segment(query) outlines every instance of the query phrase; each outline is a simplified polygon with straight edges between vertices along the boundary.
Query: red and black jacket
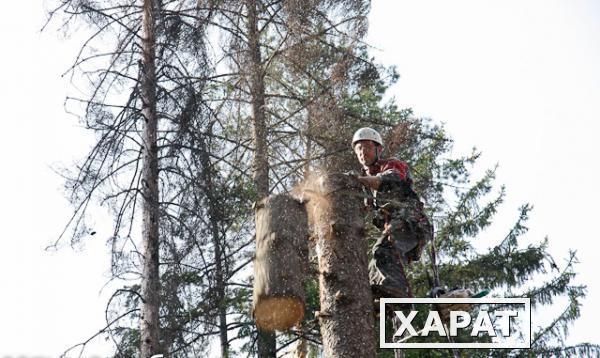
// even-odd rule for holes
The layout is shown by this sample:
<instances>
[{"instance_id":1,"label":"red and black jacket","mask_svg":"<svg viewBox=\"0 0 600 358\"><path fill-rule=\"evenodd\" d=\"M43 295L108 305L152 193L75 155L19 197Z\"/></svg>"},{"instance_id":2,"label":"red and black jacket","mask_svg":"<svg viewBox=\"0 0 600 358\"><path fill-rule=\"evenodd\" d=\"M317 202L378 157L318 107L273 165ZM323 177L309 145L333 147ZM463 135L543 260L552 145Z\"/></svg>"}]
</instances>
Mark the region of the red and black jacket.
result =
<instances>
[{"instance_id":1,"label":"red and black jacket","mask_svg":"<svg viewBox=\"0 0 600 358\"><path fill-rule=\"evenodd\" d=\"M387 159L379 159L374 165L362 170L367 174L373 176L377 176L381 178L381 184L377 192L380 193L385 193L394 192L397 200L402 200L408 198L418 199L418 195L414 191L412 187L412 181L407 163L393 158Z\"/></svg>"}]
</instances>

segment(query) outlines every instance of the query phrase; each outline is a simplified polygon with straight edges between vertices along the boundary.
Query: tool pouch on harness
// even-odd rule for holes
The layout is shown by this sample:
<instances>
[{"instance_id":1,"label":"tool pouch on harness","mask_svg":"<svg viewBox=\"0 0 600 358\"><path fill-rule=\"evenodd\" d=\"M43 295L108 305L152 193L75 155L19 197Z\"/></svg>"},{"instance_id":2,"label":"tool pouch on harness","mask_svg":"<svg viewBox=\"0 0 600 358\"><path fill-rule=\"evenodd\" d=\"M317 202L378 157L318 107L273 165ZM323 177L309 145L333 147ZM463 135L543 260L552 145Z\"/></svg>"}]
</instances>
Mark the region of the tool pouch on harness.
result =
<instances>
[{"instance_id":1,"label":"tool pouch on harness","mask_svg":"<svg viewBox=\"0 0 600 358\"><path fill-rule=\"evenodd\" d=\"M472 309L472 304L466 303L439 303L441 304L434 305L434 309L438 311L442 320L445 322L449 322L450 311L464 311L468 312ZM455 288L447 292L441 290L440 294L434 296L441 298L467 298L472 297L473 293L469 289Z\"/></svg>"},{"instance_id":2,"label":"tool pouch on harness","mask_svg":"<svg viewBox=\"0 0 600 358\"><path fill-rule=\"evenodd\" d=\"M393 244L402 254L405 262L409 263L420 259L423 249L428 241L433 239L433 227L428 219L423 212L423 205L418 199L412 198L406 198L402 201L388 201L378 209L385 218L384 233L387 233L389 239Z\"/></svg>"}]
</instances>

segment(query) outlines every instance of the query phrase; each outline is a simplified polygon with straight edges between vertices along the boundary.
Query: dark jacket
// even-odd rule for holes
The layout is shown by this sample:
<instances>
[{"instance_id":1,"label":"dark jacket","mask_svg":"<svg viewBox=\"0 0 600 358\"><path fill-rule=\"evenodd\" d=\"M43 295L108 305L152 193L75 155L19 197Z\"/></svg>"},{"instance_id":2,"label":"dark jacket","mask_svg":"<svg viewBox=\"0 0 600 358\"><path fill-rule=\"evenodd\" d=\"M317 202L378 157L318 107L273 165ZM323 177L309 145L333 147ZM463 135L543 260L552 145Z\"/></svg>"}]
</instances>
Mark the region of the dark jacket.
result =
<instances>
[{"instance_id":1,"label":"dark jacket","mask_svg":"<svg viewBox=\"0 0 600 358\"><path fill-rule=\"evenodd\" d=\"M426 242L433 238L433 228L424 213L424 207L418 196L413 189L408 165L403 161L393 159L382 159L364 171L367 175L375 175L381 178L381 185L377 191L372 192L373 198L370 204L379 212L373 223L381 229L385 229L386 235L400 253L406 263L419 259L422 249Z\"/></svg>"},{"instance_id":2,"label":"dark jacket","mask_svg":"<svg viewBox=\"0 0 600 358\"><path fill-rule=\"evenodd\" d=\"M374 199L372 205L377 209L388 206L388 208L390 203L406 201L419 200L418 196L414 191L412 187L412 180L410 174L408 165L404 162L393 158L388 159L381 159L367 169L363 169L363 172L368 175L381 177L381 184L378 190L373 193Z\"/></svg>"}]
</instances>

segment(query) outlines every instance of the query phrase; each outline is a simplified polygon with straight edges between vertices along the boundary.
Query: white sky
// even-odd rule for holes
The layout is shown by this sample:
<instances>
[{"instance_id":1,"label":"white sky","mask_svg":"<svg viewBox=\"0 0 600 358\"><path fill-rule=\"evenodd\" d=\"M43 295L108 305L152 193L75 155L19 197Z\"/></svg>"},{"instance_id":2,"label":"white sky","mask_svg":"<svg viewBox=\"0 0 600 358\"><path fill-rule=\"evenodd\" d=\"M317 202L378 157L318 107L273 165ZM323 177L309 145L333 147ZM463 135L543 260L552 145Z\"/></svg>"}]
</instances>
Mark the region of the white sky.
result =
<instances>
[{"instance_id":1,"label":"white sky","mask_svg":"<svg viewBox=\"0 0 600 358\"><path fill-rule=\"evenodd\" d=\"M481 169L500 163L497 182L507 184L508 195L494 226L483 235L485 243L503 237L517 214L517 207L526 201L535 205L527 240L538 241L548 234L551 251L560 262L570 247L579 251L578 280L590 287L581 318L572 329L570 343L585 341L600 343L600 332L593 326L598 315L592 303L600 301L599 280L593 266L597 258L596 207L600 194L595 185L600 181L597 134L600 111L600 3L593 1L564 0L496 1L379 1L374 2L370 19L369 42L378 49L373 52L381 62L397 65L401 78L393 90L400 107L412 106L418 116L427 116L446 123L449 132L456 140L454 155L465 154L474 145L484 152ZM50 166L78 159L89 138L62 109L67 83L59 77L75 57L76 46L60 40L52 33L38 34L43 16L41 0L7 3L0 14L0 39L4 49L0 69L0 102L3 113L3 137L0 141L0 196L3 204L0 209L2 243L0 257L0 355L35 355L54 356L97 331L104 324L104 305L109 288L101 292L109 265L104 242L110 233L102 218L98 219L98 233L79 251L66 250L49 254L42 249L55 239L71 210L62 193L62 180L50 170ZM98 346L87 352L101 354L107 352Z\"/></svg>"}]
</instances>

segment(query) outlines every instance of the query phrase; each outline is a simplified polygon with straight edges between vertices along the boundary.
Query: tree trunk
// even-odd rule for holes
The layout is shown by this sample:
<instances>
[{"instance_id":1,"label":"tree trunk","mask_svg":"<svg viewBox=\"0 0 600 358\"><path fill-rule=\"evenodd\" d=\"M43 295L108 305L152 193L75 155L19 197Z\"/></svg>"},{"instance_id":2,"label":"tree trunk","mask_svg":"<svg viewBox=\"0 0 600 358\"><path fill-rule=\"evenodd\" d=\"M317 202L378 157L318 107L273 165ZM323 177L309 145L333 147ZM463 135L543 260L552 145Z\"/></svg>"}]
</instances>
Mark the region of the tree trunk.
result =
<instances>
[{"instance_id":1,"label":"tree trunk","mask_svg":"<svg viewBox=\"0 0 600 358\"><path fill-rule=\"evenodd\" d=\"M246 0L246 6L248 14L247 18L248 48L248 63L250 92L252 105L253 139L254 150L253 165L253 176L254 182L257 192L259 198L265 198L269 193L269 169L267 145L267 132L265 110L265 100L264 73L260 49L260 34L258 28L258 13L260 4L260 0ZM276 338L274 332L266 332L258 329L258 337L257 341L258 349L258 356L261 358L276 356Z\"/></svg>"},{"instance_id":2,"label":"tree trunk","mask_svg":"<svg viewBox=\"0 0 600 358\"><path fill-rule=\"evenodd\" d=\"M227 304L226 300L227 276L227 267L225 263L223 248L224 244L219 225L226 218L224 214L217 195L219 189L215 188L213 180L218 174L210 159L209 152L209 148L203 137L200 137L199 142L200 151L199 158L201 162L202 171L201 176L206 189L205 194L207 198L209 219L210 225L212 242L214 249L215 275L215 284L218 319L220 345L222 358L229 358L229 347L227 321Z\"/></svg>"},{"instance_id":3,"label":"tree trunk","mask_svg":"<svg viewBox=\"0 0 600 358\"><path fill-rule=\"evenodd\" d=\"M368 274L367 244L364 238L363 218L361 214L362 202L360 194L360 183L346 176L334 174L311 180L304 190L304 196L308 198L307 208L310 221L317 238L317 251L319 267L320 295L320 308L319 317L325 357L376 357L373 324L373 303Z\"/></svg>"},{"instance_id":4,"label":"tree trunk","mask_svg":"<svg viewBox=\"0 0 600 358\"><path fill-rule=\"evenodd\" d=\"M227 322L227 304L225 299L226 297L226 284L223 273L225 272L221 261L223 255L220 246L220 241L218 238L218 232L213 232L213 240L215 247L216 277L216 283L218 307L220 340L221 352L221 357L225 358L229 358L229 348Z\"/></svg>"},{"instance_id":5,"label":"tree trunk","mask_svg":"<svg viewBox=\"0 0 600 358\"><path fill-rule=\"evenodd\" d=\"M253 313L258 327L265 331L284 331L301 322L304 315L304 274L307 263L307 252L308 226L306 212L303 205L286 194L282 194L265 198L257 204L256 213L256 230L257 246L254 267Z\"/></svg>"},{"instance_id":6,"label":"tree trunk","mask_svg":"<svg viewBox=\"0 0 600 358\"><path fill-rule=\"evenodd\" d=\"M249 73L253 120L253 141L254 147L253 170L253 176L257 189L259 195L261 199L269 194L269 175L268 171L269 167L267 145L267 136L265 108L265 97L264 72L260 48L260 34L258 28L258 11L259 1L253 0L247 1L248 15L249 61Z\"/></svg>"},{"instance_id":7,"label":"tree trunk","mask_svg":"<svg viewBox=\"0 0 600 358\"><path fill-rule=\"evenodd\" d=\"M225 358L229 357L229 348L227 322L226 284L225 269L224 264L223 253L221 247L221 241L219 237L219 229L217 222L223 219L217 204L214 195L207 193L209 200L209 212L211 224L211 234L214 248L216 295L218 315L219 334L221 351L221 357ZM205 175L205 181L209 192L213 187L210 175ZM207 171L208 167L204 166L204 170Z\"/></svg>"},{"instance_id":8,"label":"tree trunk","mask_svg":"<svg viewBox=\"0 0 600 358\"><path fill-rule=\"evenodd\" d=\"M143 30L142 39L142 72L140 89L142 104L142 112L145 122L143 134L143 143L142 194L142 234L144 263L141 290L142 301L141 316L141 358L148 358L161 352L159 337L159 244L158 227L159 223L158 186L157 129L158 123L156 107L155 40L155 18L158 7L155 0L143 0L142 25Z\"/></svg>"},{"instance_id":9,"label":"tree trunk","mask_svg":"<svg viewBox=\"0 0 600 358\"><path fill-rule=\"evenodd\" d=\"M202 142L203 150L202 156L205 157L203 161L204 179L208 189L207 195L209 200L209 212L211 224L211 233L214 249L216 290L218 307L219 330L220 334L221 357L225 358L229 357L229 347L227 321L226 283L226 268L224 264L224 256L221 245L222 245L219 235L220 231L217 223L222 221L224 218L214 194L212 178L212 173L208 171L211 166L206 145Z\"/></svg>"}]
</instances>

